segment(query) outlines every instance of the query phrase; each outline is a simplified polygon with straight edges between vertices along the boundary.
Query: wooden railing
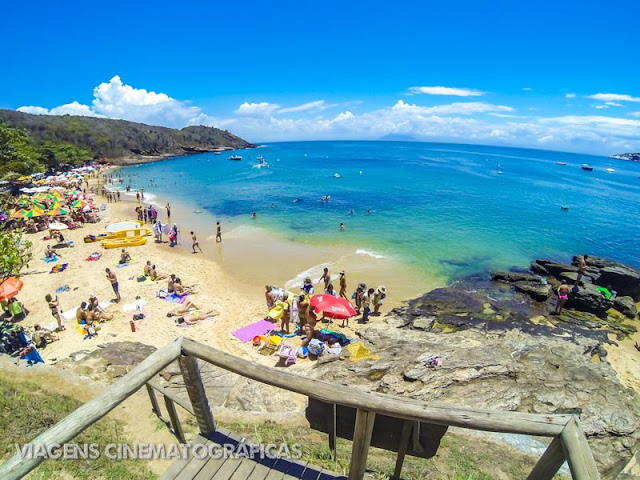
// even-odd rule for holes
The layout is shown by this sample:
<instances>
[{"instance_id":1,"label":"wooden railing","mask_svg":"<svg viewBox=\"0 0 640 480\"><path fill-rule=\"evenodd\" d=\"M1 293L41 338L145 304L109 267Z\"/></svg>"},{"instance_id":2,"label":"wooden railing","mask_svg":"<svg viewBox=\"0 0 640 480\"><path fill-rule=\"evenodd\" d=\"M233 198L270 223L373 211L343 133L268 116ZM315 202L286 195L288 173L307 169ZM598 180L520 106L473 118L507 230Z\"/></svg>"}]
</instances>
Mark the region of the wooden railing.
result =
<instances>
[{"instance_id":1,"label":"wooden railing","mask_svg":"<svg viewBox=\"0 0 640 480\"><path fill-rule=\"evenodd\" d=\"M40 445L64 444L108 413L143 386L147 388L154 411L160 413L155 391L163 393L172 428L177 437L184 443L184 436L175 407L176 403L195 416L200 432L204 435L215 434L216 428L196 359L253 380L331 404L356 408L356 417L348 480L363 479L376 414L405 420L394 476L399 478L412 422L421 422L479 430L550 437L552 441L529 475L528 480L551 480L566 460L574 480L595 480L600 478L595 462L576 415L549 415L452 407L448 405L428 404L410 399L360 391L356 389L304 377L255 363L206 346L185 338L180 338L156 351L125 376L110 386L98 397L86 403L60 422L33 440L34 452ZM178 360L190 403L166 392L151 379L174 360ZM0 466L0 479L20 479L42 462L43 458L22 458L17 454Z\"/></svg>"}]
</instances>

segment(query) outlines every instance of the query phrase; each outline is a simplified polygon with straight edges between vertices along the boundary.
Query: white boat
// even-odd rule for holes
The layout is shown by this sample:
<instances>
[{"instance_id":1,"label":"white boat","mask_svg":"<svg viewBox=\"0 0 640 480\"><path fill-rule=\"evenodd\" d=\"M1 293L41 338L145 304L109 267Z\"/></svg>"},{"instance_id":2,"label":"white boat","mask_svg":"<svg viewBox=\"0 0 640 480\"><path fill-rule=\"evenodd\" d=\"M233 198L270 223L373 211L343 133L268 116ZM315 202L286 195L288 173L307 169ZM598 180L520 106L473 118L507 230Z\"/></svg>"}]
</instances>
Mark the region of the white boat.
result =
<instances>
[{"instance_id":1,"label":"white boat","mask_svg":"<svg viewBox=\"0 0 640 480\"><path fill-rule=\"evenodd\" d=\"M221 155L221 152L218 151L213 154L217 155Z\"/></svg>"},{"instance_id":2,"label":"white boat","mask_svg":"<svg viewBox=\"0 0 640 480\"><path fill-rule=\"evenodd\" d=\"M588 171L593 171L593 167L592 167L587 164L582 164L582 169Z\"/></svg>"},{"instance_id":3,"label":"white boat","mask_svg":"<svg viewBox=\"0 0 640 480\"><path fill-rule=\"evenodd\" d=\"M556 162L557 165L567 165L566 162Z\"/></svg>"},{"instance_id":4,"label":"white boat","mask_svg":"<svg viewBox=\"0 0 640 480\"><path fill-rule=\"evenodd\" d=\"M334 176L336 178L340 178L340 175L337 173L335 173Z\"/></svg>"},{"instance_id":5,"label":"white boat","mask_svg":"<svg viewBox=\"0 0 640 480\"><path fill-rule=\"evenodd\" d=\"M265 162L263 157L262 156L258 156L257 158L259 163L252 166L254 168L269 167L269 164Z\"/></svg>"},{"instance_id":6,"label":"white boat","mask_svg":"<svg viewBox=\"0 0 640 480\"><path fill-rule=\"evenodd\" d=\"M612 168L607 168L606 171L610 173L614 172L615 170Z\"/></svg>"},{"instance_id":7,"label":"white boat","mask_svg":"<svg viewBox=\"0 0 640 480\"><path fill-rule=\"evenodd\" d=\"M257 159L259 162L264 160L263 156L262 155L258 155L260 156L257 156Z\"/></svg>"},{"instance_id":8,"label":"white boat","mask_svg":"<svg viewBox=\"0 0 640 480\"><path fill-rule=\"evenodd\" d=\"M242 157L238 155L233 155L229 157L228 160L237 161L241 161L242 159Z\"/></svg>"}]
</instances>

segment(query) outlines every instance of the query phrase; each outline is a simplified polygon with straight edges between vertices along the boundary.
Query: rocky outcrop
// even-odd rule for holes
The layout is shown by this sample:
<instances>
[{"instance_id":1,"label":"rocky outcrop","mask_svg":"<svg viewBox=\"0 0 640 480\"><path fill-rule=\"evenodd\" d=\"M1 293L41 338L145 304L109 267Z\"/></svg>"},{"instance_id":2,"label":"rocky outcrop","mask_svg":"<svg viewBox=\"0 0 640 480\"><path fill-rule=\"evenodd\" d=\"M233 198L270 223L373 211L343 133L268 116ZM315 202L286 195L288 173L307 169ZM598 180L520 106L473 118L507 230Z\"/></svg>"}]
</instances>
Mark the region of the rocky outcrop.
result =
<instances>
[{"instance_id":1,"label":"rocky outcrop","mask_svg":"<svg viewBox=\"0 0 640 480\"><path fill-rule=\"evenodd\" d=\"M352 362L348 361L317 364L311 375L336 383L347 384L364 390L459 406L541 413L574 413L579 415L603 478L613 478L632 455L634 447L640 440L640 396L622 387L607 359L608 332L617 331L606 322L593 314L571 310L559 317L550 316L544 303L534 301L526 294L512 291L511 284L486 281L464 281L449 287L435 290L396 309L381 322L361 327L357 333L381 359L373 361ZM441 365L433 366L434 355L441 359Z\"/></svg>"}]
</instances>

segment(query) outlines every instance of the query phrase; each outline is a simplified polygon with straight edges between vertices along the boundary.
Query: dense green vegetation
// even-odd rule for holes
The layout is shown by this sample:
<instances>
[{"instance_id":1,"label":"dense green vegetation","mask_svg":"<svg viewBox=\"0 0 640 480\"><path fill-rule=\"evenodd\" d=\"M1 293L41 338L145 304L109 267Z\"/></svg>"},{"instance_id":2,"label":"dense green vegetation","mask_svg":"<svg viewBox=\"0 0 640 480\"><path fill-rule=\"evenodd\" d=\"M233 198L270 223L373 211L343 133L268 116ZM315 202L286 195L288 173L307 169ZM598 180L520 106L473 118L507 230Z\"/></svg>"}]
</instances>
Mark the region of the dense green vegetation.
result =
<instances>
[{"instance_id":1,"label":"dense green vegetation","mask_svg":"<svg viewBox=\"0 0 640 480\"><path fill-rule=\"evenodd\" d=\"M0 430L3 434L0 438L0 462L5 461L16 452L15 444L23 445L50 428L79 407L81 403L71 397L47 391L32 383L9 379L7 375L3 375L0 387ZM114 480L148 480L156 477L148 468L145 460L130 460L111 461L104 454L91 461L80 459L74 460L68 459L46 460L29 475L33 479L67 479L71 478L81 480L105 479ZM127 438L123 436L124 427L121 422L106 417L90 427L75 438L72 443L80 444L98 444L100 452L104 452L104 446L114 443L129 443Z\"/></svg>"},{"instance_id":2,"label":"dense green vegetation","mask_svg":"<svg viewBox=\"0 0 640 480\"><path fill-rule=\"evenodd\" d=\"M22 239L22 230L15 230L10 232L3 230L0 233L0 284L9 278L14 276L18 277L20 272L24 267L28 267L28 263L32 256L32 243L28 240Z\"/></svg>"},{"instance_id":3,"label":"dense green vegetation","mask_svg":"<svg viewBox=\"0 0 640 480\"><path fill-rule=\"evenodd\" d=\"M102 159L134 158L138 156L168 156L200 151L209 151L223 147L234 148L249 148L253 145L226 131L206 126L189 126L180 130L125 121L91 117L69 116L33 115L10 110L0 110L0 125L4 124L0 133L0 176L12 172L23 174L41 171L47 167L65 163L74 164L93 158Z\"/></svg>"}]
</instances>

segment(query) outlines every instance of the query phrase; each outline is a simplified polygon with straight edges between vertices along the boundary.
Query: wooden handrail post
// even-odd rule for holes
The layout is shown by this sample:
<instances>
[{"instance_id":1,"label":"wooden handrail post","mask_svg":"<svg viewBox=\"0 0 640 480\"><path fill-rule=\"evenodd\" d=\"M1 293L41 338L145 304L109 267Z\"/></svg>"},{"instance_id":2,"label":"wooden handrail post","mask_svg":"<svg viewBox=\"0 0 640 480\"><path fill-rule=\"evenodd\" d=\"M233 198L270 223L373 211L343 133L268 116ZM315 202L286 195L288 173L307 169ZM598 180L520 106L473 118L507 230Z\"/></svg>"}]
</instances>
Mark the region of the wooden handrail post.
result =
<instances>
[{"instance_id":1,"label":"wooden handrail post","mask_svg":"<svg viewBox=\"0 0 640 480\"><path fill-rule=\"evenodd\" d=\"M405 455L407 451L412 429L413 422L406 419L403 423L401 436L398 451L396 463L394 472L393 477L395 480L399 480L401 477L401 473Z\"/></svg>"},{"instance_id":2,"label":"wooden handrail post","mask_svg":"<svg viewBox=\"0 0 640 480\"><path fill-rule=\"evenodd\" d=\"M560 435L561 440L564 451L572 476L573 480L599 480L600 478L595 461L585 435L582 430L577 416L574 415L572 419L568 422Z\"/></svg>"},{"instance_id":3,"label":"wooden handrail post","mask_svg":"<svg viewBox=\"0 0 640 480\"><path fill-rule=\"evenodd\" d=\"M210 435L216 432L216 428L214 419L210 409L204 386L196 359L192 356L183 354L179 359L179 365L185 384L189 398L193 407L195 416L201 433L204 435Z\"/></svg>"},{"instance_id":4,"label":"wooden handrail post","mask_svg":"<svg viewBox=\"0 0 640 480\"><path fill-rule=\"evenodd\" d=\"M151 403L153 412L159 417L161 417L161 413L155 392L151 386L147 383L148 384L145 384Z\"/></svg>"},{"instance_id":5,"label":"wooden handrail post","mask_svg":"<svg viewBox=\"0 0 640 480\"><path fill-rule=\"evenodd\" d=\"M182 445L187 442L185 442L184 432L173 401L166 396L164 396L165 403L170 419L172 429L174 433Z\"/></svg>"},{"instance_id":6,"label":"wooden handrail post","mask_svg":"<svg viewBox=\"0 0 640 480\"><path fill-rule=\"evenodd\" d=\"M337 461L337 406L335 403L330 405L330 409L331 413L328 419L328 433L329 447L332 454L333 461Z\"/></svg>"},{"instance_id":7,"label":"wooden handrail post","mask_svg":"<svg viewBox=\"0 0 640 480\"><path fill-rule=\"evenodd\" d=\"M565 456L561 441L559 437L555 437L549 445L542 456L538 461L527 478L527 480L551 480L559 470L565 461Z\"/></svg>"},{"instance_id":8,"label":"wooden handrail post","mask_svg":"<svg viewBox=\"0 0 640 480\"><path fill-rule=\"evenodd\" d=\"M348 480L362 480L364 476L369 447L375 420L375 412L357 409L355 425L353 437L352 455L349 469Z\"/></svg>"}]
</instances>

